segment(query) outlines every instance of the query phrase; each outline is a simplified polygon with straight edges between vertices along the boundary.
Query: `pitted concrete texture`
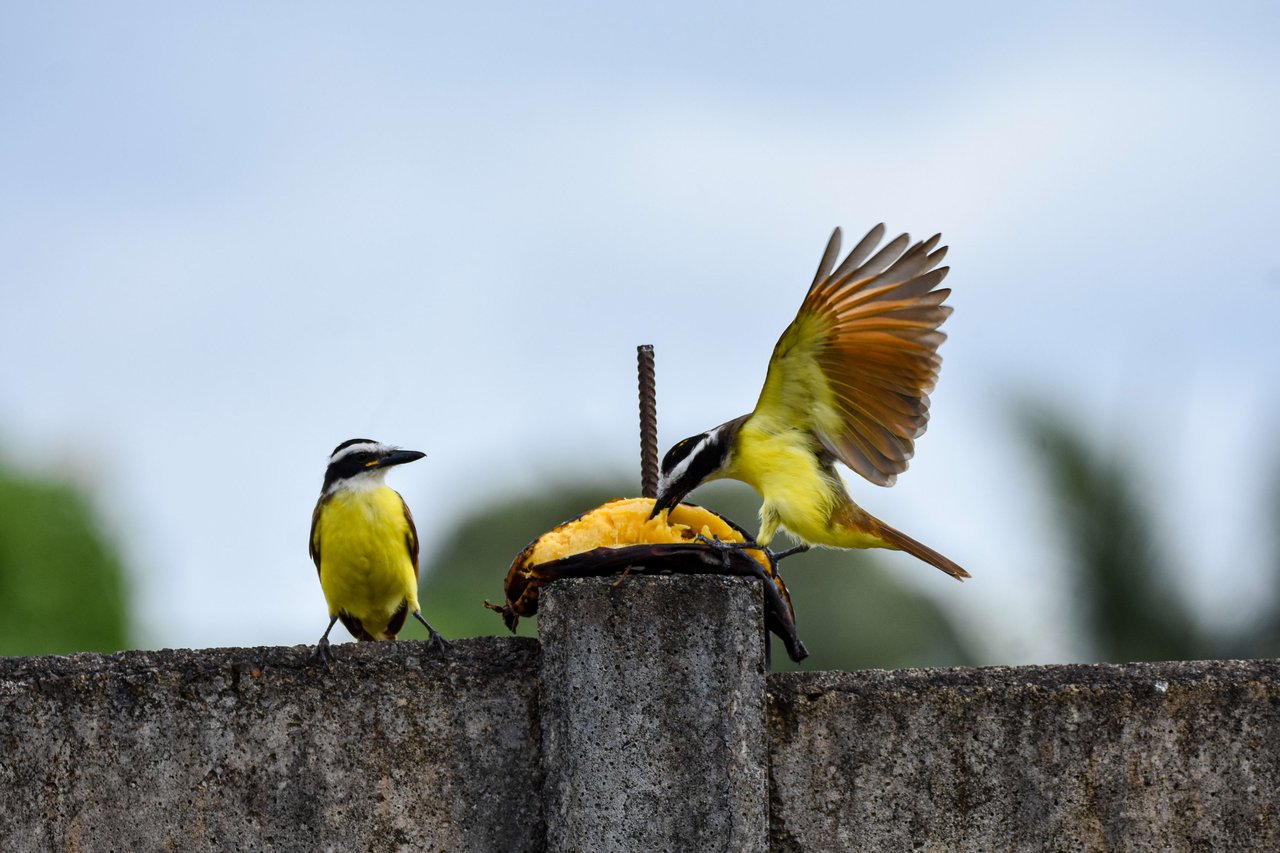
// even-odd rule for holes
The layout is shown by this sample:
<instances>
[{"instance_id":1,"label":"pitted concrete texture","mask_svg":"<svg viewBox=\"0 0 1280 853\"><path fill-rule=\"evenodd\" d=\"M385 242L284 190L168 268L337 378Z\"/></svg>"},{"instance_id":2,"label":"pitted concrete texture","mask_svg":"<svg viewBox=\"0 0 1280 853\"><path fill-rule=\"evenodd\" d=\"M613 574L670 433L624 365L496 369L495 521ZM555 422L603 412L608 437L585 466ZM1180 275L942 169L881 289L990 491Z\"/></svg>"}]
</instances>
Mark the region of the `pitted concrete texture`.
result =
<instances>
[{"instance_id":1,"label":"pitted concrete texture","mask_svg":"<svg viewBox=\"0 0 1280 853\"><path fill-rule=\"evenodd\" d=\"M778 851L875 850L1043 850L1066 851L1143 850L1280 850L1280 661L1222 662L1003 668L960 670L783 674L770 677L772 848Z\"/></svg>"},{"instance_id":2,"label":"pitted concrete texture","mask_svg":"<svg viewBox=\"0 0 1280 853\"><path fill-rule=\"evenodd\" d=\"M547 846L549 851L763 851L768 849L767 734L764 711L764 641L762 592L757 580L712 576L686 577L630 577L615 586L607 579L560 580L544 589L541 597L542 708Z\"/></svg>"},{"instance_id":3,"label":"pitted concrete texture","mask_svg":"<svg viewBox=\"0 0 1280 853\"><path fill-rule=\"evenodd\" d=\"M0 658L0 848L6 851L393 850L484 851L541 849L543 838L537 704L537 645L533 640L487 638L459 641L443 658L418 642L335 646L338 661L331 671L307 666L308 647L145 652L63 657Z\"/></svg>"},{"instance_id":4,"label":"pitted concrete texture","mask_svg":"<svg viewBox=\"0 0 1280 853\"><path fill-rule=\"evenodd\" d=\"M309 647L191 650L0 659L0 852L204 850L463 851L1006 851L1280 850L1280 661L803 673L765 675L763 605L759 581L715 576L631 577L614 586L602 579L556 582L542 593L542 642L500 637L457 641L443 658L417 642L341 645L332 671L308 666Z\"/></svg>"}]
</instances>

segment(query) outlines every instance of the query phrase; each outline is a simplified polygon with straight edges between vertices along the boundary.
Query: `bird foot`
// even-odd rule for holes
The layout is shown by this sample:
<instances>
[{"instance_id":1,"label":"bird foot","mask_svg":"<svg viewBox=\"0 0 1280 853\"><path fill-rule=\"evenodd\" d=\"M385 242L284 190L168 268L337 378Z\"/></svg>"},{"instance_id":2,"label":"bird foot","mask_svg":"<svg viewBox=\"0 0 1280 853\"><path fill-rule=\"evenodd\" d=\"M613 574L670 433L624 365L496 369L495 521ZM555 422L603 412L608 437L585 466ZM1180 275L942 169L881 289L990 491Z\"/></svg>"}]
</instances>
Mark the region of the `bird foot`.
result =
<instances>
[{"instance_id":1,"label":"bird foot","mask_svg":"<svg viewBox=\"0 0 1280 853\"><path fill-rule=\"evenodd\" d=\"M327 669L332 667L336 660L327 637L323 637L317 644L315 649L309 659L310 664L322 665Z\"/></svg>"},{"instance_id":2,"label":"bird foot","mask_svg":"<svg viewBox=\"0 0 1280 853\"><path fill-rule=\"evenodd\" d=\"M800 544L780 552L776 552L755 542L726 542L716 537L708 537L700 533L695 536L696 540L708 545L722 554L727 567L728 564L728 554L733 551L758 550L768 555L775 564L785 558L809 550L811 546L807 544Z\"/></svg>"},{"instance_id":3,"label":"bird foot","mask_svg":"<svg viewBox=\"0 0 1280 853\"><path fill-rule=\"evenodd\" d=\"M694 538L720 553L722 562L727 571L730 567L730 553L739 552L746 550L767 550L753 542L725 542L717 536L708 537L700 533Z\"/></svg>"},{"instance_id":4,"label":"bird foot","mask_svg":"<svg viewBox=\"0 0 1280 853\"><path fill-rule=\"evenodd\" d=\"M442 655L451 647L451 643L444 638L422 615L420 611L415 610L412 615L429 631L428 645ZM486 605L491 607L491 609L499 609L493 607L486 602Z\"/></svg>"},{"instance_id":5,"label":"bird foot","mask_svg":"<svg viewBox=\"0 0 1280 853\"><path fill-rule=\"evenodd\" d=\"M440 633L433 630L430 634L428 641L428 645L438 653L443 655L452 647L452 643L444 638Z\"/></svg>"},{"instance_id":6,"label":"bird foot","mask_svg":"<svg viewBox=\"0 0 1280 853\"><path fill-rule=\"evenodd\" d=\"M763 547L753 542L728 542L721 540L718 536L708 537L700 533L695 536L696 540L708 545L718 551L726 552L746 550L765 550Z\"/></svg>"}]
</instances>

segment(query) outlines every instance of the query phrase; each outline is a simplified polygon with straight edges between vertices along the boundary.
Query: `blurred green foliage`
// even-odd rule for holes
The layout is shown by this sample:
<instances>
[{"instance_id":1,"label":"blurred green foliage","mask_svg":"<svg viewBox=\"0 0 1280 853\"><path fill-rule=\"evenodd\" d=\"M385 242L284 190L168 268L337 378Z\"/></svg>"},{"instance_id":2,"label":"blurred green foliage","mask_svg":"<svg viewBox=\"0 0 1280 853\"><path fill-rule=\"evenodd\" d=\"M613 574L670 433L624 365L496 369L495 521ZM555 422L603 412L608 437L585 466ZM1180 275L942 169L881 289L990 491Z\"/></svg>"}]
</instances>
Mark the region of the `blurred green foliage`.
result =
<instances>
[{"instance_id":1,"label":"blurred green foliage","mask_svg":"<svg viewBox=\"0 0 1280 853\"><path fill-rule=\"evenodd\" d=\"M1143 490L1141 472L1131 453L1090 440L1082 428L1052 409L1028 405L1020 410L1019 423L1040 469L1068 558L1081 634L1093 660L1113 661L1280 656L1280 470L1276 470L1267 508L1273 521L1261 534L1270 544L1269 594L1238 623L1213 630L1198 622L1195 603L1186 596L1178 553L1155 534L1154 496ZM128 646L127 587L121 562L95 520L88 499L72 484L19 474L0 466L0 597L6 617L0 621L0 655L114 651ZM789 558L781 567L796 609L798 632L812 653L802 669L848 669L967 665L975 662L976 637L967 636L946 610L947 597L963 592L956 583L900 552L816 550ZM637 487L622 475L591 482L552 482L539 494L510 497L474 511L437 542L424 541L423 613L449 638L508 633L499 616L481 606L485 599L501 604L505 575L513 557L538 535L612 498L637 493ZM759 497L743 484L723 482L701 487L692 499L755 531ZM779 670L796 669L775 640L772 666ZM521 620L520 635L536 636L536 618ZM412 621L401 636L425 639L425 631ZM912 531L927 540L928 531Z\"/></svg>"},{"instance_id":2,"label":"blurred green foliage","mask_svg":"<svg viewBox=\"0 0 1280 853\"><path fill-rule=\"evenodd\" d=\"M1273 468L1272 486L1267 507L1269 519L1268 526L1271 550L1270 581L1267 604L1260 617L1260 641L1264 655L1271 657L1280 657L1280 464L1276 464ZM1276 461L1280 463L1280 455Z\"/></svg>"},{"instance_id":3,"label":"blurred green foliage","mask_svg":"<svg viewBox=\"0 0 1280 853\"><path fill-rule=\"evenodd\" d=\"M1137 490L1143 477L1131 453L1090 443L1083 429L1061 412L1032 403L1021 410L1020 423L1043 469L1076 586L1084 636L1092 648L1092 660L1116 662L1280 656L1280 524L1271 525L1272 593L1256 617L1212 632L1200 625L1179 581L1188 574L1177 562L1176 552L1155 537L1151 497ZM1270 512L1280 523L1280 477L1276 477Z\"/></svg>"},{"instance_id":4,"label":"blurred green foliage","mask_svg":"<svg viewBox=\"0 0 1280 853\"><path fill-rule=\"evenodd\" d=\"M1177 564L1177 553L1155 535L1154 498L1141 488L1142 478L1131 453L1101 446L1068 418L1050 409L1027 404L1019 410L1018 423L1041 469L1068 560L1080 621L1078 628L1093 660L1114 661L1280 656L1280 476L1276 476L1269 510L1276 521L1265 534L1272 540L1272 591L1256 616L1215 632L1201 625L1180 581L1188 575ZM977 638L967 636L939 602L961 591L954 582L902 553L816 550L787 559L782 568L796 610L798 631L812 654L799 669L850 669L973 664ZM505 574L514 556L539 534L614 497L637 494L636 486L620 475L601 484L553 483L541 494L509 498L472 513L434 548L427 544L423 604L428 617L448 637L507 633L498 615L482 608L483 599L502 603ZM720 482L700 488L692 499L755 531L759 497L743 484ZM778 670L795 669L775 640L773 666ZM536 618L521 620L519 634L536 636ZM415 623L402 636L420 638L426 634ZM933 584L937 597L919 591ZM909 585L902 579L914 572L919 576Z\"/></svg>"},{"instance_id":5,"label":"blurred green foliage","mask_svg":"<svg viewBox=\"0 0 1280 853\"><path fill-rule=\"evenodd\" d=\"M3 604L3 616L0 620L0 655L21 655L121 650L128 645L127 591L121 561L104 536L83 493L70 484L24 476L0 466L0 600Z\"/></svg>"},{"instance_id":6,"label":"blurred green foliage","mask_svg":"<svg viewBox=\"0 0 1280 853\"><path fill-rule=\"evenodd\" d=\"M800 668L811 669L963 665L974 660L961 634L945 613L928 597L900 583L894 575L898 572L934 572L931 568L900 554L884 555L883 562L896 561L891 571L882 568L881 558L862 552L811 551L785 560L782 571L796 607L798 631L812 654ZM498 614L483 609L482 600L503 603L503 582L512 560L529 542L556 525L616 497L636 494L638 489L620 476L613 485L550 484L543 495L508 499L468 516L437 548L429 549L422 599L425 615L447 637L508 633ZM700 489L692 499L717 511L753 531L759 500L748 487L719 482ZM795 669L775 639L772 656L774 669ZM520 620L519 634L536 636L536 618ZM425 639L425 631L416 625L406 628L401 637ZM940 585L956 585L939 574Z\"/></svg>"},{"instance_id":7,"label":"blurred green foliage","mask_svg":"<svg viewBox=\"0 0 1280 853\"><path fill-rule=\"evenodd\" d=\"M1269 492L1264 510L1270 520L1261 536L1269 545L1268 583L1255 616L1250 620L1238 624L1235 629L1215 636L1212 646L1213 657L1228 658L1280 658L1280 466L1273 465Z\"/></svg>"},{"instance_id":8,"label":"blurred green foliage","mask_svg":"<svg viewBox=\"0 0 1280 853\"><path fill-rule=\"evenodd\" d=\"M1090 445L1080 429L1058 413L1046 409L1027 408L1021 422L1043 466L1061 533L1064 537L1088 637L1098 660L1123 661L1191 658L1204 645L1168 573L1169 559L1154 539L1152 518L1134 490L1135 478L1125 457Z\"/></svg>"},{"instance_id":9,"label":"blurred green foliage","mask_svg":"<svg viewBox=\"0 0 1280 853\"><path fill-rule=\"evenodd\" d=\"M510 563L527 544L549 529L621 494L622 490L579 483L548 485L545 495L513 497L478 510L465 517L436 547L424 542L424 577L420 597L425 617L448 638L509 633L499 614L483 608L484 599L500 605L505 602L503 586ZM401 637L425 640L426 630L416 623L406 628ZM520 621L518 633L523 636L536 636L536 618Z\"/></svg>"}]
</instances>

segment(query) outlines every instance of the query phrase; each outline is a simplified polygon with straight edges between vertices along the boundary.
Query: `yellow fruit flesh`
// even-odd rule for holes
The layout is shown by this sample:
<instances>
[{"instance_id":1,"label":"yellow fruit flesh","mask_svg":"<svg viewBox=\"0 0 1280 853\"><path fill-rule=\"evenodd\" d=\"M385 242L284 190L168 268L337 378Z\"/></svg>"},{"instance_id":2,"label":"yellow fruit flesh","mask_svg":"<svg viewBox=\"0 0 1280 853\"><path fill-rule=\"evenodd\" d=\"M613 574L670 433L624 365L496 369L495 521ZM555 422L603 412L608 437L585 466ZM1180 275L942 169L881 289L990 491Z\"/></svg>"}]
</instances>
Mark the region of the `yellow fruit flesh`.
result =
<instances>
[{"instance_id":1,"label":"yellow fruit flesh","mask_svg":"<svg viewBox=\"0 0 1280 853\"><path fill-rule=\"evenodd\" d=\"M721 516L697 506L681 504L659 518L649 519L655 502L648 498L617 498L547 532L524 549L513 561L504 584L506 603L500 606L486 601L484 606L501 614L508 629L515 631L520 618L537 614L539 591L544 584L563 578L594 576L626 566L601 554L574 561L575 556L604 549L638 548L642 563L663 560L657 550L642 547L694 543L698 534L730 543L746 542L746 536ZM770 583L765 586L766 623L785 643L793 660L799 661L808 653L795 635L794 612L786 586L763 549L747 548L740 551L761 566ZM741 575L741 565L733 572L726 557L725 572ZM625 567L621 574L628 574L633 567Z\"/></svg>"},{"instance_id":2,"label":"yellow fruit flesh","mask_svg":"<svg viewBox=\"0 0 1280 853\"><path fill-rule=\"evenodd\" d=\"M649 519L655 501L649 498L623 498L610 501L574 520L561 525L539 538L519 562L526 568L602 547L619 548L643 544L673 544L693 541L698 534L728 542L744 542L744 537L723 518L703 508L684 504L672 508L667 515ZM766 558L759 551L747 550L748 554L768 569Z\"/></svg>"}]
</instances>

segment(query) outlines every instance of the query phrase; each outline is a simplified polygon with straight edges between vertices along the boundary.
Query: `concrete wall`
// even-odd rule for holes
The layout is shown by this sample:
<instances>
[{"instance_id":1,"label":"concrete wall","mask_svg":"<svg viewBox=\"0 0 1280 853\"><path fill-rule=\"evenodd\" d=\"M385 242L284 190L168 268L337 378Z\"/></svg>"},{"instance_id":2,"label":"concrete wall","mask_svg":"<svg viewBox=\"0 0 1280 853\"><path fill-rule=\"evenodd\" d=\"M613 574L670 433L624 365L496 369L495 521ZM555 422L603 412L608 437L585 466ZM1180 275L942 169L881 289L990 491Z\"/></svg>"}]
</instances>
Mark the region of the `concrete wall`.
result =
<instances>
[{"instance_id":1,"label":"concrete wall","mask_svg":"<svg viewBox=\"0 0 1280 853\"><path fill-rule=\"evenodd\" d=\"M0 849L89 851L214 850L525 850L542 845L541 773L537 705L537 645L533 640L485 638L458 643L446 661L428 656L424 642L338 647L339 665L331 672L306 666L309 647L188 650L34 658L0 658Z\"/></svg>"},{"instance_id":2,"label":"concrete wall","mask_svg":"<svg viewBox=\"0 0 1280 853\"><path fill-rule=\"evenodd\" d=\"M820 850L1280 850L1280 661L1259 661L855 672L774 675L770 681L771 816L775 851Z\"/></svg>"},{"instance_id":3,"label":"concrete wall","mask_svg":"<svg viewBox=\"0 0 1280 853\"><path fill-rule=\"evenodd\" d=\"M503 637L459 641L444 659L415 642L340 647L332 672L307 666L308 647L155 652L0 659L0 850L429 850L714 849L805 850L1201 850L1280 850L1280 661L771 675L760 678L761 597L756 582L732 577L632 577L616 588L600 580L556 584L544 597L543 643Z\"/></svg>"}]
</instances>

